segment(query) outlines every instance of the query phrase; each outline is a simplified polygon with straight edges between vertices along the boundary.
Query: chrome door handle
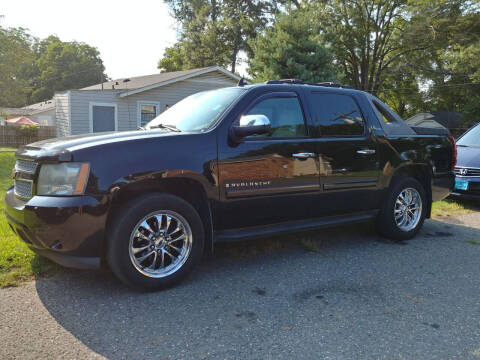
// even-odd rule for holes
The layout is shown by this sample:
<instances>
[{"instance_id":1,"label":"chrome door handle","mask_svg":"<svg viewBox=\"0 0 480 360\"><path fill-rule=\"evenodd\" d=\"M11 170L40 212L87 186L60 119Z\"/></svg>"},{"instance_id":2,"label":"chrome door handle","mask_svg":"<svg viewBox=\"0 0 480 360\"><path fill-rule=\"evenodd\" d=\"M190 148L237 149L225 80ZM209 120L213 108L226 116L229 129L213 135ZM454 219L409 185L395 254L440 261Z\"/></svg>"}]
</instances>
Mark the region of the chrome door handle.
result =
<instances>
[{"instance_id":1,"label":"chrome door handle","mask_svg":"<svg viewBox=\"0 0 480 360\"><path fill-rule=\"evenodd\" d=\"M291 155L295 158L302 159L306 159L315 157L315 153L303 152L301 153L296 153Z\"/></svg>"},{"instance_id":2,"label":"chrome door handle","mask_svg":"<svg viewBox=\"0 0 480 360\"><path fill-rule=\"evenodd\" d=\"M370 149L363 149L361 150L357 150L357 153L363 155L368 155L375 154L376 152L376 150Z\"/></svg>"}]
</instances>

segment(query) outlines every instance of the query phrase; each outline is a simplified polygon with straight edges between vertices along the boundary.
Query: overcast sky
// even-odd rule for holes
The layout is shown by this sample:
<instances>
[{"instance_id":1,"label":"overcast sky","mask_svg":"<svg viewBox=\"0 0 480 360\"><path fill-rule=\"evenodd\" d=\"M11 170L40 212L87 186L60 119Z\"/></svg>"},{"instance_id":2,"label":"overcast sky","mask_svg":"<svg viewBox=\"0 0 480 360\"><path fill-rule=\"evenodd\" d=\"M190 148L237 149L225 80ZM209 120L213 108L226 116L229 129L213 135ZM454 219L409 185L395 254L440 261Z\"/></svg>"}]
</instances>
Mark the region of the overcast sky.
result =
<instances>
[{"instance_id":1,"label":"overcast sky","mask_svg":"<svg viewBox=\"0 0 480 360\"><path fill-rule=\"evenodd\" d=\"M76 1L66 0L1 0L0 15L4 15L2 26L28 28L32 35L41 38L54 34L64 41L76 40L97 47L106 68L107 75L112 78L127 77L157 73L157 63L166 47L172 45L176 39L175 25L163 0L138 0L134 1L124 0L80 0Z\"/></svg>"}]
</instances>

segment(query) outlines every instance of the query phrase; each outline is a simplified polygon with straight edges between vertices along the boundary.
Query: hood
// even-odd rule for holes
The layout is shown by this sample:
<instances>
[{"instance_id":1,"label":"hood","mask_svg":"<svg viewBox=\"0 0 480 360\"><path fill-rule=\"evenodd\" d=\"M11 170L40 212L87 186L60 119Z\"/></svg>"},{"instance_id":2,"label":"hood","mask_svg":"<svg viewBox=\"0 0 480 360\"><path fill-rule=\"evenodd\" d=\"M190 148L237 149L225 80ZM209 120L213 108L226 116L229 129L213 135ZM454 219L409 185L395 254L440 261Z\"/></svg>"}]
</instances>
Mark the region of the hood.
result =
<instances>
[{"instance_id":1,"label":"hood","mask_svg":"<svg viewBox=\"0 0 480 360\"><path fill-rule=\"evenodd\" d=\"M468 147L458 146L457 149L458 154L457 161L457 166L462 167L467 167L480 168L480 147Z\"/></svg>"},{"instance_id":2,"label":"hood","mask_svg":"<svg viewBox=\"0 0 480 360\"><path fill-rule=\"evenodd\" d=\"M119 132L106 132L102 133L78 135L60 138L54 138L41 141L26 145L19 148L16 155L23 158L34 158L38 160L51 161L70 161L71 157L71 151L112 143L119 142L169 136L178 136L186 133L173 132L163 129L155 129L151 130L143 130Z\"/></svg>"}]
</instances>

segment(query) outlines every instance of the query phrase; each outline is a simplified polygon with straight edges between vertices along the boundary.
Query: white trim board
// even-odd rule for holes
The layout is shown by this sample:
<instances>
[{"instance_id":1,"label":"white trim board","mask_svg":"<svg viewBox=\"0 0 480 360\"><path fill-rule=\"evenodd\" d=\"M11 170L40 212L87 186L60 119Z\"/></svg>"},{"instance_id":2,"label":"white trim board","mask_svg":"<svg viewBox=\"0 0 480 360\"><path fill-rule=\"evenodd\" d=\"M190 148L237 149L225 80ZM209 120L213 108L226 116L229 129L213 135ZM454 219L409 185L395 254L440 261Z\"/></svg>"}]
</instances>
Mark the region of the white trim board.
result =
<instances>
[{"instance_id":1,"label":"white trim board","mask_svg":"<svg viewBox=\"0 0 480 360\"><path fill-rule=\"evenodd\" d=\"M142 92L156 88L168 85L174 83L188 79L201 75L216 71L218 71L238 81L242 78L233 73L219 66L213 67L197 71L197 72L186 75L165 81L154 84L141 88L129 91L124 92L118 95L121 97L125 97Z\"/></svg>"},{"instance_id":2,"label":"white trim board","mask_svg":"<svg viewBox=\"0 0 480 360\"><path fill-rule=\"evenodd\" d=\"M210 80L209 79L208 84L212 84L212 85L229 87L236 86L236 82L231 81L227 79L219 81L212 81ZM188 79L187 81L190 83L200 83L204 84L207 82L203 79L198 79L192 78L194 79Z\"/></svg>"},{"instance_id":3,"label":"white trim board","mask_svg":"<svg viewBox=\"0 0 480 360\"><path fill-rule=\"evenodd\" d=\"M114 107L114 124L115 128L114 131L118 131L118 105L117 103L113 103L93 102L89 102L89 133L93 133L93 106L95 106Z\"/></svg>"},{"instance_id":4,"label":"white trim board","mask_svg":"<svg viewBox=\"0 0 480 360\"><path fill-rule=\"evenodd\" d=\"M140 127L141 125L141 105L152 105L156 106L156 115L157 117L160 113L160 102L144 100L138 100L137 103L137 127Z\"/></svg>"}]
</instances>

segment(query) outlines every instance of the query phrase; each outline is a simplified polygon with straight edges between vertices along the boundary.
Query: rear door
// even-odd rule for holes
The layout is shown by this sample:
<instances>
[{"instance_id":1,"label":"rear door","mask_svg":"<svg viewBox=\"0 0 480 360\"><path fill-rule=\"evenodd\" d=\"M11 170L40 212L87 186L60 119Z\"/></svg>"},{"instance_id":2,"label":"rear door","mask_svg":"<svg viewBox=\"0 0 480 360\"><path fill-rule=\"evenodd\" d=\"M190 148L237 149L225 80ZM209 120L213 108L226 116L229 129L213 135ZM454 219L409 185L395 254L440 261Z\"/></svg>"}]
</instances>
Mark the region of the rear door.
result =
<instances>
[{"instance_id":1,"label":"rear door","mask_svg":"<svg viewBox=\"0 0 480 360\"><path fill-rule=\"evenodd\" d=\"M319 170L316 152L316 140L310 136L311 130L307 124L301 100L296 91L267 92L254 100L242 111L242 115L262 114L269 118L272 130L270 134L259 136L249 136L239 143L219 142L219 158L218 167L220 190L220 201L218 209L219 219L219 229L223 230L269 224L315 217L315 200L320 193Z\"/></svg>"},{"instance_id":2,"label":"rear door","mask_svg":"<svg viewBox=\"0 0 480 360\"><path fill-rule=\"evenodd\" d=\"M313 121L318 131L317 149L319 162L320 184L323 195L319 205L321 209L321 215L336 215L374 209L378 206L380 197L379 188L377 184L380 172L375 139L371 135L364 117L354 96L346 92L320 91L312 90L308 96Z\"/></svg>"}]
</instances>

